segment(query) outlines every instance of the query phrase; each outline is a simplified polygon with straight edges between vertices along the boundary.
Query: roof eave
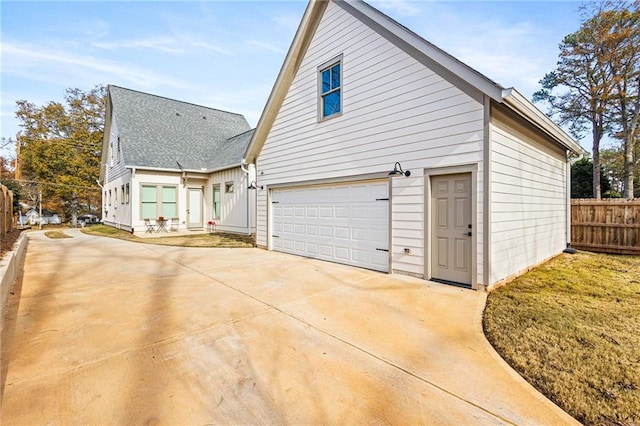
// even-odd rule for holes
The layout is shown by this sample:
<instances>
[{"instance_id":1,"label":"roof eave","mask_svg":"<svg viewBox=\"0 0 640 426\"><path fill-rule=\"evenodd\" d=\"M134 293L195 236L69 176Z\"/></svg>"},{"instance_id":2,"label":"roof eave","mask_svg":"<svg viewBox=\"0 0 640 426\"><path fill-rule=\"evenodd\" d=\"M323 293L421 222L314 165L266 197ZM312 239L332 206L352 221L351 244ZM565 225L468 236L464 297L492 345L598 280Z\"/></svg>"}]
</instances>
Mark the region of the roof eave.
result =
<instances>
[{"instance_id":1,"label":"roof eave","mask_svg":"<svg viewBox=\"0 0 640 426\"><path fill-rule=\"evenodd\" d=\"M182 169L166 168L146 166L142 166L128 165L124 167L127 169L134 170L152 171L161 172L180 173L184 172L189 173L204 174L208 174L240 167L240 163L235 164L227 165L216 168L208 169Z\"/></svg>"},{"instance_id":2,"label":"roof eave","mask_svg":"<svg viewBox=\"0 0 640 426\"><path fill-rule=\"evenodd\" d=\"M578 155L588 155L587 151L583 148L570 136L548 117L537 108L525 97L513 88L503 89L502 96L502 100L504 104L519 115L535 125L550 136L567 149Z\"/></svg>"},{"instance_id":3,"label":"roof eave","mask_svg":"<svg viewBox=\"0 0 640 426\"><path fill-rule=\"evenodd\" d=\"M310 0L304 13L303 17L294 37L266 104L244 156L243 161L253 162L259 153L278 112L290 85L294 78L301 60L320 20L328 4L328 0Z\"/></svg>"},{"instance_id":4,"label":"roof eave","mask_svg":"<svg viewBox=\"0 0 640 426\"><path fill-rule=\"evenodd\" d=\"M435 45L375 8L363 1L335 0L337 4L344 5L343 8L353 8L369 19L393 34L401 40L463 80L482 93L497 101L501 100L503 87L481 73Z\"/></svg>"}]
</instances>

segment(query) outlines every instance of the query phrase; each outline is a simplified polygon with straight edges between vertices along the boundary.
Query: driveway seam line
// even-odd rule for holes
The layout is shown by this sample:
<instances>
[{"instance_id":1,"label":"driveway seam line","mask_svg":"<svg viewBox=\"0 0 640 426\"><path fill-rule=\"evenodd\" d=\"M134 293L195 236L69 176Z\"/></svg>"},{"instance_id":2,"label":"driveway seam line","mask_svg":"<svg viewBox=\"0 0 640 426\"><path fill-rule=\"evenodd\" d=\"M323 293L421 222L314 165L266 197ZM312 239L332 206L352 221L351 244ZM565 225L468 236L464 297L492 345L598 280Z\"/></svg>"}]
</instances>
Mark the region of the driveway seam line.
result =
<instances>
[{"instance_id":1,"label":"driveway seam line","mask_svg":"<svg viewBox=\"0 0 640 426\"><path fill-rule=\"evenodd\" d=\"M357 346L341 338L282 309L256 297L238 288L212 277L209 275L179 261L170 258L158 251L163 257L167 258L181 266L208 278L209 279L252 299L280 313L312 328L363 353L372 357L421 381L446 394L472 406L494 417L512 425L517 424L499 415L440 386L424 378L419 375L384 358Z\"/></svg>"}]
</instances>

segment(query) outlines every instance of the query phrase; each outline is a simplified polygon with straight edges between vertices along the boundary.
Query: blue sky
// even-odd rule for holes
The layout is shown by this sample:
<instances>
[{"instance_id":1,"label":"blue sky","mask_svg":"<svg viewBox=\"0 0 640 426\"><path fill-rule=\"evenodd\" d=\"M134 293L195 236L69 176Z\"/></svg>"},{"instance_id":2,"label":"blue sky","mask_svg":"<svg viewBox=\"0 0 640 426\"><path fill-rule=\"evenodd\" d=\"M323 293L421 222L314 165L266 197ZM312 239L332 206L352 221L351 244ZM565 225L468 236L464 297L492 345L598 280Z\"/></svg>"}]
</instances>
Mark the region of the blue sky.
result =
<instances>
[{"instance_id":1,"label":"blue sky","mask_svg":"<svg viewBox=\"0 0 640 426\"><path fill-rule=\"evenodd\" d=\"M2 1L0 5L1 23L0 136L13 139L19 129L15 114L15 101L24 99L41 106L50 101L63 101L65 88L72 87L88 90L97 84L111 84L243 114L252 126L256 124L307 4L305 0L275 1L66 1ZM578 29L580 21L578 1L440 1L370 0L371 4L439 47L506 87L514 87L529 98L538 88L538 82L556 63L559 43L564 36Z\"/></svg>"}]
</instances>

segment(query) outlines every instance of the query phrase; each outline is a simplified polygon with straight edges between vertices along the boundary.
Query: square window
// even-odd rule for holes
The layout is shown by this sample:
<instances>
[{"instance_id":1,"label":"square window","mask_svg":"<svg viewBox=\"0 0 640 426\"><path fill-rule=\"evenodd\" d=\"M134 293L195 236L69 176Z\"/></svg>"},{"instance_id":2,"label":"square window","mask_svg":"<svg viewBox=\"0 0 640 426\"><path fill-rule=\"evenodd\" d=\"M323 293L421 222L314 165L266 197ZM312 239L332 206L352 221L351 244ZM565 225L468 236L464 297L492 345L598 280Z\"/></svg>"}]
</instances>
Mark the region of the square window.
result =
<instances>
[{"instance_id":1,"label":"square window","mask_svg":"<svg viewBox=\"0 0 640 426\"><path fill-rule=\"evenodd\" d=\"M225 185L225 193L233 193L234 191L234 183L232 182L226 182Z\"/></svg>"},{"instance_id":2,"label":"square window","mask_svg":"<svg viewBox=\"0 0 640 426\"><path fill-rule=\"evenodd\" d=\"M341 114L342 108L342 60L341 57L338 61L334 61L327 66L321 67L319 72L320 80L320 98L319 102L320 108L320 116L322 120Z\"/></svg>"}]
</instances>

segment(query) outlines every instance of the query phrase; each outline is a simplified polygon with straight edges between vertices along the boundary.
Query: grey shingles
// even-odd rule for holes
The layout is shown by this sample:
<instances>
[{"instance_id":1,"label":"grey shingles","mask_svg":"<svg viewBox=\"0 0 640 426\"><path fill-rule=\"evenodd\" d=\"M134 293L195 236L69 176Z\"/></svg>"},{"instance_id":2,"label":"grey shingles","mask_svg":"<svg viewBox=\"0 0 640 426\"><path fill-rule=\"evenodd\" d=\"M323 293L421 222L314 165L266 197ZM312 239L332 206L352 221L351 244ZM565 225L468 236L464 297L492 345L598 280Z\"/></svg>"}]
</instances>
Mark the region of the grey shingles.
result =
<instances>
[{"instance_id":1,"label":"grey shingles","mask_svg":"<svg viewBox=\"0 0 640 426\"><path fill-rule=\"evenodd\" d=\"M110 85L109 92L113 108L113 115L118 128L124 161L127 166L148 167L168 169L178 169L177 161L185 169L197 170L204 169L210 170L240 164L242 157L251 137L250 126L242 115L218 110Z\"/></svg>"}]
</instances>

